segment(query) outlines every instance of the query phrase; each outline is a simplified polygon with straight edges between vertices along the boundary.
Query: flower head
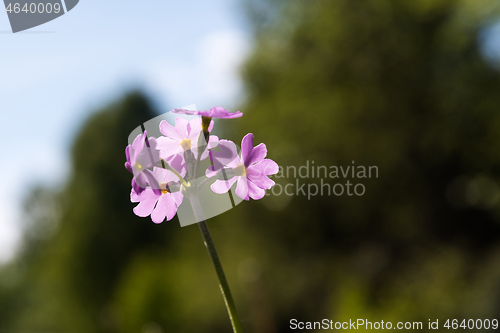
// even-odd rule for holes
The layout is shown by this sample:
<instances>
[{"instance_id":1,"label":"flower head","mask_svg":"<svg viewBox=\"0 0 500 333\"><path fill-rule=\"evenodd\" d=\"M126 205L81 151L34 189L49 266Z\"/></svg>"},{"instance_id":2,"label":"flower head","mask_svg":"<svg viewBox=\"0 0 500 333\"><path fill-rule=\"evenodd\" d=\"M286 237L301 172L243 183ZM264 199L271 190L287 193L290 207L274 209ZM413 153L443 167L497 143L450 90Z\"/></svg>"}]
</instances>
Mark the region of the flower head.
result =
<instances>
[{"instance_id":1,"label":"flower head","mask_svg":"<svg viewBox=\"0 0 500 333\"><path fill-rule=\"evenodd\" d=\"M138 193L133 190L131 192L131 202L139 203L133 210L137 216L144 217L151 215L151 218L154 223L162 223L165 219L170 220L175 216L178 206L183 202L183 194L179 191L172 193L169 183L177 182L179 179L172 171L165 169L154 167L152 173L151 173L154 178L154 185L152 185L140 193ZM180 165L180 157L178 157L169 165L177 170L183 171ZM185 174L185 170L181 173Z\"/></svg>"},{"instance_id":2,"label":"flower head","mask_svg":"<svg viewBox=\"0 0 500 333\"><path fill-rule=\"evenodd\" d=\"M268 178L269 175L276 174L279 170L277 163L269 159L265 159L267 152L266 146L262 143L253 148L253 143L254 135L251 132L242 139L242 146L241 155L237 154L236 146L233 142L226 140L220 140L219 145L221 148L221 153L212 152L212 157L215 164L208 168L207 173L208 178L219 172L224 171L225 167L231 169L230 178L227 180L217 180L211 185L211 189L216 193L220 194L228 192L233 184L237 181L236 193L241 199L248 200L251 198L255 200L261 199L265 194L265 189L269 189L275 184L274 181Z\"/></svg>"},{"instance_id":3,"label":"flower head","mask_svg":"<svg viewBox=\"0 0 500 333\"><path fill-rule=\"evenodd\" d=\"M198 148L206 144L203 135L199 136L202 131L202 121L199 117L190 121L182 117L177 117L176 120L175 127L164 120L159 124L160 132L165 136L158 138L156 148L160 150L160 157L168 161L169 161L177 155L183 155L186 150L191 150L195 156L198 154ZM216 146L218 141L218 137L210 135L209 148ZM215 122L211 121L208 127L208 133L212 130ZM201 157L203 159L208 156L208 151L204 151Z\"/></svg>"},{"instance_id":4,"label":"flower head","mask_svg":"<svg viewBox=\"0 0 500 333\"><path fill-rule=\"evenodd\" d=\"M220 107L214 107L208 110L201 111L197 111L182 109L175 109L171 112L182 114L191 115L198 115L211 118L217 118L228 119L241 117L243 114L242 112L238 111L232 113L228 111L224 108L219 106Z\"/></svg>"},{"instance_id":5,"label":"flower head","mask_svg":"<svg viewBox=\"0 0 500 333\"><path fill-rule=\"evenodd\" d=\"M125 168L130 172L134 174L132 181L132 186L134 191L141 193L146 187L149 179L151 179L151 172L150 168L153 166L160 160L158 151L156 150L157 142L155 138L148 138L145 130L144 133L138 135L134 140L132 144L127 146L125 151L126 153L126 159Z\"/></svg>"}]
</instances>

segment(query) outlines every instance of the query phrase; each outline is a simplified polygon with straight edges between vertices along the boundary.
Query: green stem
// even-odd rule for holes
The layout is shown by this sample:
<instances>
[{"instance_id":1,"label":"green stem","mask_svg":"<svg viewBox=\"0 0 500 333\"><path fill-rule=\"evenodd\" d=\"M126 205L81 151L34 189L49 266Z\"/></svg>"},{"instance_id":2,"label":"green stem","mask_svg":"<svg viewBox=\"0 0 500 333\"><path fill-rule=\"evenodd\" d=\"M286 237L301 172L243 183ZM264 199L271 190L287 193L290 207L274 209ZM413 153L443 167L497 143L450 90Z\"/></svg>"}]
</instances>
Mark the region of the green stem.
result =
<instances>
[{"instance_id":1,"label":"green stem","mask_svg":"<svg viewBox=\"0 0 500 333\"><path fill-rule=\"evenodd\" d=\"M216 272L219 281L219 285L230 319L234 333L242 333L242 330L240 322L228 283L221 263L211 236L198 199L195 195L190 198L191 204L201 232L204 242Z\"/></svg>"}]
</instances>

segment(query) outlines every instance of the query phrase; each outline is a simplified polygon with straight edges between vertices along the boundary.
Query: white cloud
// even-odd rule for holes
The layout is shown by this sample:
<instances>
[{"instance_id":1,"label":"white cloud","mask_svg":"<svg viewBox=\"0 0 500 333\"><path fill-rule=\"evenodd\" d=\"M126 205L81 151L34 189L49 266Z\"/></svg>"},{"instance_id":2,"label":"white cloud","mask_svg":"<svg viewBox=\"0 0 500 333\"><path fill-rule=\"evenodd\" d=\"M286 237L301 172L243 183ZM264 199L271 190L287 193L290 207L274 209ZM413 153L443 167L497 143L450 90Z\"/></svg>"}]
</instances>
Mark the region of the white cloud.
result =
<instances>
[{"instance_id":1,"label":"white cloud","mask_svg":"<svg viewBox=\"0 0 500 333\"><path fill-rule=\"evenodd\" d=\"M224 32L208 35L202 42L199 53L201 56L201 65L203 70L202 82L209 95L222 100L222 101L236 97L241 91L242 85L239 74L239 69L247 55L249 47L248 41L240 34L233 32Z\"/></svg>"},{"instance_id":2,"label":"white cloud","mask_svg":"<svg viewBox=\"0 0 500 333\"><path fill-rule=\"evenodd\" d=\"M201 40L194 60L182 60L182 50L172 53L171 57L162 59L152 64L148 70L151 89L164 97L167 104L176 107L183 105L195 103L199 109L203 109L218 105L225 105L234 102L242 91L242 84L239 74L239 69L249 51L249 44L248 39L244 34L234 31L223 31L209 34Z\"/></svg>"}]
</instances>

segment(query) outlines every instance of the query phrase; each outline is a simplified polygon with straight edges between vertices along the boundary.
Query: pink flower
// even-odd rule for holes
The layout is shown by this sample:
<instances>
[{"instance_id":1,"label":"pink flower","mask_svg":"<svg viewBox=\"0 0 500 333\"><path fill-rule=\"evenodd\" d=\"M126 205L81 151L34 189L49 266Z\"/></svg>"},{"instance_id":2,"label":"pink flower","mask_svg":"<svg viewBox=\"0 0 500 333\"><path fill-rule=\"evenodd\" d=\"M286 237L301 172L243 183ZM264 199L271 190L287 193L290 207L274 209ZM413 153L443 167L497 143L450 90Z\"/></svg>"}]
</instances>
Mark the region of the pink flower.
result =
<instances>
[{"instance_id":1,"label":"pink flower","mask_svg":"<svg viewBox=\"0 0 500 333\"><path fill-rule=\"evenodd\" d=\"M147 138L147 132L138 135L134 140L132 144L126 147L126 160L125 166L128 171L134 174L132 181L132 187L137 193L141 193L146 187L149 179L151 179L151 171L148 169L155 165L154 164L160 160L158 151L156 149L157 142L155 138Z\"/></svg>"},{"instance_id":2,"label":"pink flower","mask_svg":"<svg viewBox=\"0 0 500 333\"><path fill-rule=\"evenodd\" d=\"M160 157L169 162L175 155L183 155L185 150L191 150L196 157L200 137L200 133L202 133L202 122L201 118L197 118L190 121L182 117L177 117L176 120L175 127L164 120L159 124L160 131L165 137L158 138L156 148L160 150ZM219 140L217 136L210 136L209 144L209 148L216 146ZM215 123L212 121L209 126L208 130L210 133ZM207 149L202 156L202 159L206 158L209 154ZM202 139L203 144L206 142Z\"/></svg>"},{"instance_id":3,"label":"pink flower","mask_svg":"<svg viewBox=\"0 0 500 333\"><path fill-rule=\"evenodd\" d=\"M249 197L255 200L263 198L265 194L265 189L269 189L275 184L274 181L268 178L269 175L276 174L279 170L278 164L272 160L264 158L267 154L267 147L262 143L255 147L253 147L254 134L248 133L242 140L242 148L240 157L237 154L236 146L233 142L226 140L220 140L219 145L221 152L212 151L211 154L215 164L207 169L207 177L213 176L225 167L232 169L228 174L233 177L225 181L223 180L217 180L211 185L211 189L216 193L220 194L228 192L233 184L237 181L236 194L241 198L249 201Z\"/></svg>"},{"instance_id":4,"label":"pink flower","mask_svg":"<svg viewBox=\"0 0 500 333\"><path fill-rule=\"evenodd\" d=\"M220 107L214 107L208 110L201 111L197 111L182 109L175 109L171 112L188 115L198 115L213 118L217 118L228 119L241 117L244 114L239 111L237 111L233 113L231 113L224 108L219 106Z\"/></svg>"},{"instance_id":5,"label":"pink flower","mask_svg":"<svg viewBox=\"0 0 500 333\"><path fill-rule=\"evenodd\" d=\"M131 202L135 203L139 203L133 210L137 216L144 217L151 215L151 218L154 223L162 223L165 219L170 220L175 216L178 206L183 202L183 194L179 191L171 193L168 183L179 182L178 178L172 171L156 167L154 167L152 173L154 180L154 185L152 185L140 193L138 193L133 190L131 192ZM169 165L177 170L182 170L180 166L181 160L180 155ZM185 174L184 170L181 175Z\"/></svg>"}]
</instances>

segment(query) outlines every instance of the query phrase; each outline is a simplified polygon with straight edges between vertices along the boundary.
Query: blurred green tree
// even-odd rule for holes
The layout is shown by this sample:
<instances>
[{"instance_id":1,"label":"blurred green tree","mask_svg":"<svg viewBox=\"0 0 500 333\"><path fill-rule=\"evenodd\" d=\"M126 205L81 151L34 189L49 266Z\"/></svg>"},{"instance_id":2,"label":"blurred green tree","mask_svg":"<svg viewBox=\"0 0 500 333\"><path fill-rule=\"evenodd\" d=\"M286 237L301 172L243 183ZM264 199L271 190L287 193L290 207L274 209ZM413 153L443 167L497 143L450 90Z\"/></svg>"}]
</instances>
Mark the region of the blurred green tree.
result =
<instances>
[{"instance_id":1,"label":"blurred green tree","mask_svg":"<svg viewBox=\"0 0 500 333\"><path fill-rule=\"evenodd\" d=\"M8 316L0 323L11 323L18 329L94 332L101 331L112 331L115 326L113 309L108 305L114 294L117 283L131 257L141 250L153 252L159 247L168 247L170 234L130 214L132 206L129 199L131 177L123 167L124 151L129 133L136 127L157 114L143 94L135 92L129 94L121 101L93 115L83 126L72 147L72 168L68 182L61 192L52 194L49 190L35 189L26 201L26 244L18 262L24 276L17 284L22 293L17 294L18 312L13 319L3 312L0 316Z\"/></svg>"},{"instance_id":2,"label":"blurred green tree","mask_svg":"<svg viewBox=\"0 0 500 333\"><path fill-rule=\"evenodd\" d=\"M284 194L265 198L263 204L241 206L241 218L260 234L259 245L272 253L261 259L266 262L271 294L277 309L279 332L287 332L291 317L307 320L365 318L376 320L420 320L427 322L428 318L494 317L500 314L500 297L495 279L499 278L500 194L498 185L500 166L500 74L481 54L481 33L498 19L498 2L494 1L320 1L275 1L268 19L256 6L256 47L244 70L247 98L241 109L247 112L233 138L251 130L258 141L268 143L269 155L284 167L310 164L347 167L351 165L378 166L379 177L370 179L350 179L352 183L365 183L366 193L362 196L317 196L310 199L302 195L288 197ZM296 179L275 178L280 184L295 183ZM320 184L320 178L308 178L299 182ZM331 184L346 182L342 179L324 179Z\"/></svg>"}]
</instances>

